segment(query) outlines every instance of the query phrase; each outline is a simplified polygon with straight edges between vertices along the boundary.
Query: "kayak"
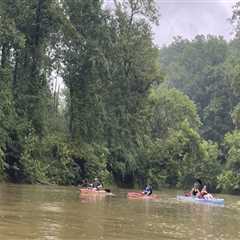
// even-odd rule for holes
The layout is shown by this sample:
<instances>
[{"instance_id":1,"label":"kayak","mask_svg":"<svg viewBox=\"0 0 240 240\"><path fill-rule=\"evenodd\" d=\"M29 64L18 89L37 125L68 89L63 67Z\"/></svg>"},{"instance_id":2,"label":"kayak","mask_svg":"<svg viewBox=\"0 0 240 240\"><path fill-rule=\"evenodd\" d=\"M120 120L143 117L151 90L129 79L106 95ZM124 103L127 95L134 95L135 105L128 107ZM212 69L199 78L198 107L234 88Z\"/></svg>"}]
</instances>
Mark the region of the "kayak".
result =
<instances>
[{"instance_id":1,"label":"kayak","mask_svg":"<svg viewBox=\"0 0 240 240\"><path fill-rule=\"evenodd\" d=\"M155 194L150 194L152 195L148 196L141 192L128 192L128 198L133 199L159 199L159 196Z\"/></svg>"},{"instance_id":2,"label":"kayak","mask_svg":"<svg viewBox=\"0 0 240 240\"><path fill-rule=\"evenodd\" d=\"M108 192L105 190L97 190L93 188L81 188L79 189L81 194L101 194L99 195L106 194L110 194L110 192Z\"/></svg>"},{"instance_id":3,"label":"kayak","mask_svg":"<svg viewBox=\"0 0 240 240\"><path fill-rule=\"evenodd\" d=\"M205 204L203 203L209 204L224 205L224 199L220 199L216 198L210 199L199 198L191 196L177 196L177 200L184 201L192 202L197 203L201 203Z\"/></svg>"}]
</instances>

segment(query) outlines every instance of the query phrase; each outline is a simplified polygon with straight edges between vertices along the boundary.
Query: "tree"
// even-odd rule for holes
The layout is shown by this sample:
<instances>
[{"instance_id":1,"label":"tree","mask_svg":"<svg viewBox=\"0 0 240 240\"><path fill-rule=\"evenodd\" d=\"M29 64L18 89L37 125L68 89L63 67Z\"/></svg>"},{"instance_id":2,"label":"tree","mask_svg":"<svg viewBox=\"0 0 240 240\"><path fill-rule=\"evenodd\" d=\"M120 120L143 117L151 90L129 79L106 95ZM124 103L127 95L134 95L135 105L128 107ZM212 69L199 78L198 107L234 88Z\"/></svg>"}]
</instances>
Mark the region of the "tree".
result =
<instances>
[{"instance_id":1,"label":"tree","mask_svg":"<svg viewBox=\"0 0 240 240\"><path fill-rule=\"evenodd\" d=\"M163 49L160 54L161 58L162 67L166 74L167 82L171 85L181 90L189 96L197 105L200 118L203 123L201 130L201 135L208 139L219 142L223 140L225 134L233 129L233 125L231 119L231 112L238 101L238 97L234 95L231 81L232 81L233 72L229 64L228 46L226 41L220 37L209 36L206 38L203 36L197 36L192 42L178 38L173 44L168 47Z\"/></svg>"},{"instance_id":2,"label":"tree","mask_svg":"<svg viewBox=\"0 0 240 240\"><path fill-rule=\"evenodd\" d=\"M198 130L201 125L201 123L197 113L197 109L195 104L185 95L177 89L168 88L161 85L157 88L153 88L149 96L149 100L151 108L152 118L151 126L152 128L153 136L160 137L158 138L163 138L168 135L170 129L179 129L181 123L185 121L185 120L189 123L191 128Z\"/></svg>"},{"instance_id":3,"label":"tree","mask_svg":"<svg viewBox=\"0 0 240 240\"><path fill-rule=\"evenodd\" d=\"M238 130L236 130L232 133L229 133L225 135L224 142L224 149L226 154L225 157L225 162L224 171L219 175L218 180L218 188L223 191L226 192L234 193L239 192L240 188L240 163L239 159L240 139L240 134Z\"/></svg>"},{"instance_id":4,"label":"tree","mask_svg":"<svg viewBox=\"0 0 240 240\"><path fill-rule=\"evenodd\" d=\"M143 17L143 15L152 21L156 21L156 10L153 6L153 1L115 1L116 9L114 16L102 9L101 2L82 1L65 1L68 16L77 36L75 41L67 42L64 51L65 72L64 79L70 91L69 101L70 129L73 141L81 146L80 162L84 162L84 167L88 166L89 158L86 154L91 149L107 149L108 155L104 154L108 166L108 170L112 172L116 180L122 183L126 175L130 177L129 182L133 182L133 175L136 168L137 145L136 140L139 134L138 126L141 122L140 112L143 107L145 98L151 85L160 79L158 63L158 49L152 44L150 25ZM94 159L95 163L100 161L96 151Z\"/></svg>"},{"instance_id":5,"label":"tree","mask_svg":"<svg viewBox=\"0 0 240 240\"><path fill-rule=\"evenodd\" d=\"M113 174L117 182L128 184L134 183L135 175L138 165L138 159L140 148L143 143L143 136L146 130L143 126L145 121L144 111L145 105L149 91L152 85L160 82L162 78L159 68L158 58L159 52L152 42L152 35L150 25L148 21L155 23L158 17L156 9L153 5L153 1L126 1L122 4L116 0L116 11L115 16L112 22L112 26L115 33L113 45L111 46L110 67L110 71L108 89L109 94L106 99L106 108L108 115L108 122L106 130L107 143L110 151L110 156L108 164L109 169Z\"/></svg>"},{"instance_id":6,"label":"tree","mask_svg":"<svg viewBox=\"0 0 240 240\"><path fill-rule=\"evenodd\" d=\"M151 129L152 137L148 144L144 149L139 168L139 175L145 176L144 182L151 181L154 185L187 186L191 185L195 178L201 178L206 183L211 184L212 188L216 187L216 178L219 172L218 153L218 146L202 139L198 132L200 123L195 104L185 95L176 89L171 89L161 86L153 90L149 97L149 105L150 119L149 124ZM212 169L211 173L208 168Z\"/></svg>"},{"instance_id":7,"label":"tree","mask_svg":"<svg viewBox=\"0 0 240 240\"><path fill-rule=\"evenodd\" d=\"M237 38L239 37L240 27L240 2L237 2L233 8L233 13L231 21L232 19L232 23L235 29L236 36Z\"/></svg>"}]
</instances>

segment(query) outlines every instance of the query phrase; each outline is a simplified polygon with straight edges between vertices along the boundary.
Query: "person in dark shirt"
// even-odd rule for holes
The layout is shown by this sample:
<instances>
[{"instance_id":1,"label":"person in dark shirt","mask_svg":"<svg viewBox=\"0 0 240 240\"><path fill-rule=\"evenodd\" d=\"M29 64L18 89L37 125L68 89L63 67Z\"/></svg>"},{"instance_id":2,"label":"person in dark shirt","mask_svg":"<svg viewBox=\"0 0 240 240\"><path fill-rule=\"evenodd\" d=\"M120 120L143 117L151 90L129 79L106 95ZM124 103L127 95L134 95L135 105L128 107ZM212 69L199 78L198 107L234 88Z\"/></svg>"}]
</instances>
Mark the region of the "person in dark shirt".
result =
<instances>
[{"instance_id":1,"label":"person in dark shirt","mask_svg":"<svg viewBox=\"0 0 240 240\"><path fill-rule=\"evenodd\" d=\"M190 193L191 193L192 196L196 196L200 193L199 188L199 184L195 183L194 184L194 185Z\"/></svg>"},{"instance_id":2,"label":"person in dark shirt","mask_svg":"<svg viewBox=\"0 0 240 240\"><path fill-rule=\"evenodd\" d=\"M143 193L148 196L150 196L153 192L152 187L149 183L144 189Z\"/></svg>"},{"instance_id":3,"label":"person in dark shirt","mask_svg":"<svg viewBox=\"0 0 240 240\"><path fill-rule=\"evenodd\" d=\"M92 182L92 187L96 189L97 190L99 190L103 188L103 184L100 182L98 178L95 178L93 184Z\"/></svg>"}]
</instances>

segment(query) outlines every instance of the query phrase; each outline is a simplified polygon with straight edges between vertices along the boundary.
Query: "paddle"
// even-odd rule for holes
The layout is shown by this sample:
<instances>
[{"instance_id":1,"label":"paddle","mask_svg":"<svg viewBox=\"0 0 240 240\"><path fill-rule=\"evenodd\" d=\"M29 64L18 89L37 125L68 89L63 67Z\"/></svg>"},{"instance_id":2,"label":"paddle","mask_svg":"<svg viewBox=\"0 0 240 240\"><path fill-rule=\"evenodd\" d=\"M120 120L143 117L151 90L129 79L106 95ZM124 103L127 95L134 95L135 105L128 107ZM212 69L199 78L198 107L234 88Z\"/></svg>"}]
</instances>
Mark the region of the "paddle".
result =
<instances>
[{"instance_id":1,"label":"paddle","mask_svg":"<svg viewBox=\"0 0 240 240\"><path fill-rule=\"evenodd\" d=\"M109 189L103 189L106 191L104 192L111 193L111 190Z\"/></svg>"}]
</instances>

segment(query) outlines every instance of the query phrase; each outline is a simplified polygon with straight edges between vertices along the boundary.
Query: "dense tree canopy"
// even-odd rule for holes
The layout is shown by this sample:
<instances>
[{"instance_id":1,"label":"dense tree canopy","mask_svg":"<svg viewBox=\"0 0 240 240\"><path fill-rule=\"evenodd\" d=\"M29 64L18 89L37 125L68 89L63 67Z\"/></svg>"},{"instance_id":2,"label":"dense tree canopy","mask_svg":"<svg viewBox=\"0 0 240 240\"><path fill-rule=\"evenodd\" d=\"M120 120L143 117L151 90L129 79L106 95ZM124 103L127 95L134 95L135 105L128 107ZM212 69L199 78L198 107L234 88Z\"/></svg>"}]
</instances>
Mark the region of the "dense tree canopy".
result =
<instances>
[{"instance_id":1,"label":"dense tree canopy","mask_svg":"<svg viewBox=\"0 0 240 240\"><path fill-rule=\"evenodd\" d=\"M38 183L79 184L84 179L99 177L107 183L115 183L121 186L143 185L150 181L154 186L190 186L195 178L200 178L213 189L240 193L240 166L238 156L240 145L239 135L240 121L240 48L239 31L240 4L235 5L232 21L236 31L236 38L228 43L221 37L200 35L191 41L177 37L173 43L160 49L154 43L152 37L152 24L159 24L159 16L154 0L115 0L113 10L106 9L101 0L1 0L0 5L0 169L1 179L19 182ZM59 79L63 80L65 88L62 93L57 83Z\"/></svg>"},{"instance_id":2,"label":"dense tree canopy","mask_svg":"<svg viewBox=\"0 0 240 240\"><path fill-rule=\"evenodd\" d=\"M198 36L192 41L184 40L180 38L177 38L174 43L169 46L161 50L161 58L162 68L166 73L166 77L169 84L179 89L185 93L197 104L199 115L203 124L201 131L204 137L218 142L223 140L225 133L232 130L233 126L231 117L231 113L234 107L239 102L239 97L235 94L233 84L235 84L234 75L236 76L236 66L233 66L235 57L232 56L233 52L236 54L237 46L236 48L232 42L229 46L226 41L218 37L208 36L207 38L203 36Z\"/></svg>"}]
</instances>

